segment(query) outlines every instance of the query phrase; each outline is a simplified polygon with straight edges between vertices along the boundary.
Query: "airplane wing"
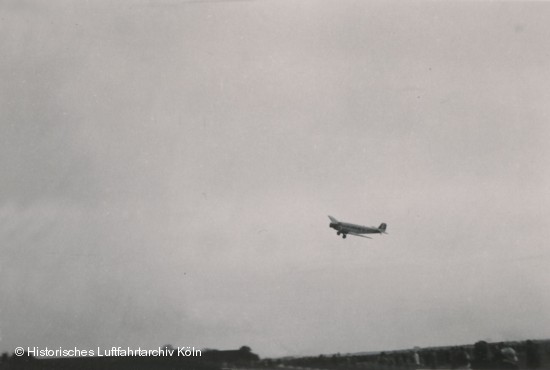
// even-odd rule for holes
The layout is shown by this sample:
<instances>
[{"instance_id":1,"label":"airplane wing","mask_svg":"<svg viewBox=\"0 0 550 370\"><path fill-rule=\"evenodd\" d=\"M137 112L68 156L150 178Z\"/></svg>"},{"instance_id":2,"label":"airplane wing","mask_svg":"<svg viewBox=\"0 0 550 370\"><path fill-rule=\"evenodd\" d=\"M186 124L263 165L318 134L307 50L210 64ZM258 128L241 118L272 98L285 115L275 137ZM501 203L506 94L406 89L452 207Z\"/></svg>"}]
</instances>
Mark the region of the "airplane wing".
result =
<instances>
[{"instance_id":1,"label":"airplane wing","mask_svg":"<svg viewBox=\"0 0 550 370\"><path fill-rule=\"evenodd\" d=\"M372 239L373 238L360 234L351 232L347 232L347 234L361 237Z\"/></svg>"}]
</instances>

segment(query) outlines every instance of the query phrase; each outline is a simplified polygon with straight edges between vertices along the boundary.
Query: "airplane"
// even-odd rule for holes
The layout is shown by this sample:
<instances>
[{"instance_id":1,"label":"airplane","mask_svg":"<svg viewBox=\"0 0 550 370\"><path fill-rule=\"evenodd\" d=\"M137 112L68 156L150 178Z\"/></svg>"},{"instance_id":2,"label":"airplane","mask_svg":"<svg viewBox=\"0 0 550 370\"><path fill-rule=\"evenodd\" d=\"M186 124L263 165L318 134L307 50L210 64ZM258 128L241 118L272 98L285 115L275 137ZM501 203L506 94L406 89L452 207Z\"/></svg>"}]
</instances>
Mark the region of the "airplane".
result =
<instances>
[{"instance_id":1,"label":"airplane","mask_svg":"<svg viewBox=\"0 0 550 370\"><path fill-rule=\"evenodd\" d=\"M386 234L386 223L381 223L379 227L370 227L364 226L343 222L338 221L333 217L329 215L330 223L329 227L337 230L337 235L342 235L342 238L346 238L347 234L372 239L372 238L362 234L376 234L374 233L382 234Z\"/></svg>"}]
</instances>

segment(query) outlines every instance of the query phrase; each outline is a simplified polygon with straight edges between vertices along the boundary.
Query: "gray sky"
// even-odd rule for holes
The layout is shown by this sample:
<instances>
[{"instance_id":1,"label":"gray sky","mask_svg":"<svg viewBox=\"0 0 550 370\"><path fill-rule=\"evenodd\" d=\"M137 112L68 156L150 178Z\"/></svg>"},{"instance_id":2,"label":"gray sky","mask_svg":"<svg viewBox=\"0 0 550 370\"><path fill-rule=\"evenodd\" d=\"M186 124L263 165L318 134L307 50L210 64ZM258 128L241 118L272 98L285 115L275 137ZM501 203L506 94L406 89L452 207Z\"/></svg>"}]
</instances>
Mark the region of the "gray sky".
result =
<instances>
[{"instance_id":1,"label":"gray sky","mask_svg":"<svg viewBox=\"0 0 550 370\"><path fill-rule=\"evenodd\" d=\"M153 348L165 344L226 349L248 345L262 357L408 348L424 346L549 337L550 181L550 103L550 5L542 3L485 2L239 1L17 1L4 1L0 7L0 107L1 111L0 160L0 351L11 351L17 346L81 347L138 346ZM387 222L389 235L368 240L350 237L343 241L328 226L328 213L345 221L371 225Z\"/></svg>"}]
</instances>

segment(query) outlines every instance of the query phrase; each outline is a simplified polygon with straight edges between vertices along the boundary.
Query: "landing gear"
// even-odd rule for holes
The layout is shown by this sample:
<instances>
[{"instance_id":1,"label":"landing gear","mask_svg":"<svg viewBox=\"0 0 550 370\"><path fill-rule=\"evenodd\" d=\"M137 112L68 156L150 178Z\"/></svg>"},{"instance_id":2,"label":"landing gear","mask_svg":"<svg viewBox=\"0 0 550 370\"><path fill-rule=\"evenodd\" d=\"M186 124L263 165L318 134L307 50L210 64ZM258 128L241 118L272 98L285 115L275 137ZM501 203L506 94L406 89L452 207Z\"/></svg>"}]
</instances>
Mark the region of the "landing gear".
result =
<instances>
[{"instance_id":1,"label":"landing gear","mask_svg":"<svg viewBox=\"0 0 550 370\"><path fill-rule=\"evenodd\" d=\"M345 239L347 235L344 233L343 232L342 237Z\"/></svg>"},{"instance_id":2,"label":"landing gear","mask_svg":"<svg viewBox=\"0 0 550 370\"><path fill-rule=\"evenodd\" d=\"M339 231L338 230L337 235L340 235L342 233Z\"/></svg>"}]
</instances>

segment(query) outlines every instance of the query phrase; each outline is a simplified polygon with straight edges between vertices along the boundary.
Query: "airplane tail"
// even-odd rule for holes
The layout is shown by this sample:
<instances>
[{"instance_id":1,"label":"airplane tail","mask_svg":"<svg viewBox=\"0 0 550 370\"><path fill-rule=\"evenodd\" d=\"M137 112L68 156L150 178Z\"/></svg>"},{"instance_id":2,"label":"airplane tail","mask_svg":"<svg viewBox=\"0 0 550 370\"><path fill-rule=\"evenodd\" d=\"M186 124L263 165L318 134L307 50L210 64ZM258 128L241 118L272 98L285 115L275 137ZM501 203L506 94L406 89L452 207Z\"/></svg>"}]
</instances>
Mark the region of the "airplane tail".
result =
<instances>
[{"instance_id":1,"label":"airplane tail","mask_svg":"<svg viewBox=\"0 0 550 370\"><path fill-rule=\"evenodd\" d=\"M334 223L338 224L340 222L333 217L329 215L330 216L328 216L332 223Z\"/></svg>"},{"instance_id":2,"label":"airplane tail","mask_svg":"<svg viewBox=\"0 0 550 370\"><path fill-rule=\"evenodd\" d=\"M379 229L382 233L386 233L386 229L387 227L386 223L381 223L379 227Z\"/></svg>"}]
</instances>

